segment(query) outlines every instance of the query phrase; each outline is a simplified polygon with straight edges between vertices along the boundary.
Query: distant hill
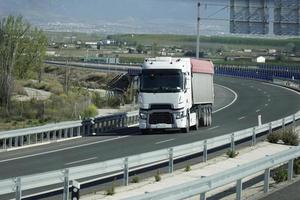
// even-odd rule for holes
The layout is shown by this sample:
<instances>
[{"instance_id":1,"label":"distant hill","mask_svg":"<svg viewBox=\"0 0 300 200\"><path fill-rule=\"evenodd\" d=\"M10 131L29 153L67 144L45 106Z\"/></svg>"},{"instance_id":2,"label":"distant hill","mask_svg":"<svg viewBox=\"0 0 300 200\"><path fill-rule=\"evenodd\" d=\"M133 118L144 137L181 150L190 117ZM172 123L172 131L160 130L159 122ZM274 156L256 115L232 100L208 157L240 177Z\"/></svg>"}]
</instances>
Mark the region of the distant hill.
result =
<instances>
[{"instance_id":1,"label":"distant hill","mask_svg":"<svg viewBox=\"0 0 300 200\"><path fill-rule=\"evenodd\" d=\"M127 25L133 27L137 27L140 31L149 24L153 32L161 32L184 31L190 34L195 32L196 6L196 0L0 0L0 17L6 16L10 14L17 15L22 15L31 22L35 24L60 22L65 23L79 23L114 26L123 25Z\"/></svg>"}]
</instances>

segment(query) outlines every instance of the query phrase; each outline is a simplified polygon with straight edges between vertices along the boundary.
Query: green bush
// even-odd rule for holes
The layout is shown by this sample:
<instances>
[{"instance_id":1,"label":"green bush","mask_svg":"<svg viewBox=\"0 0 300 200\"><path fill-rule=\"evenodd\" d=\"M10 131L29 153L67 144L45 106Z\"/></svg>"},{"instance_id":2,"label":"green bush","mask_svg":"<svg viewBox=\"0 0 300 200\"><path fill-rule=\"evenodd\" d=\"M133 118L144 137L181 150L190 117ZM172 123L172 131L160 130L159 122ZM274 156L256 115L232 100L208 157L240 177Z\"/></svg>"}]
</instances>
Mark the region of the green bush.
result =
<instances>
[{"instance_id":1,"label":"green bush","mask_svg":"<svg viewBox=\"0 0 300 200\"><path fill-rule=\"evenodd\" d=\"M288 177L288 173L287 169L283 168L285 167L280 167L276 169L275 169L274 173L272 177L274 179L275 183L278 183L286 181Z\"/></svg>"},{"instance_id":2,"label":"green bush","mask_svg":"<svg viewBox=\"0 0 300 200\"><path fill-rule=\"evenodd\" d=\"M288 145L297 146L299 145L299 141L298 140L299 138L297 133L291 129L284 131L281 135L281 139L284 143L284 144Z\"/></svg>"},{"instance_id":3,"label":"green bush","mask_svg":"<svg viewBox=\"0 0 300 200\"><path fill-rule=\"evenodd\" d=\"M239 153L233 150L229 149L226 154L228 154L226 155L230 158L233 158L237 156Z\"/></svg>"},{"instance_id":4,"label":"green bush","mask_svg":"<svg viewBox=\"0 0 300 200\"><path fill-rule=\"evenodd\" d=\"M294 164L293 169L294 167L294 173L296 174L300 174L300 158L294 160Z\"/></svg>"},{"instance_id":5,"label":"green bush","mask_svg":"<svg viewBox=\"0 0 300 200\"><path fill-rule=\"evenodd\" d=\"M187 172L191 171L191 165L190 164L186 165L186 166L184 171Z\"/></svg>"},{"instance_id":6,"label":"green bush","mask_svg":"<svg viewBox=\"0 0 300 200\"><path fill-rule=\"evenodd\" d=\"M139 177L135 175L132 179L132 181L130 182L135 183L139 183L140 182L140 178Z\"/></svg>"},{"instance_id":7,"label":"green bush","mask_svg":"<svg viewBox=\"0 0 300 200\"><path fill-rule=\"evenodd\" d=\"M110 187L106 189L106 195L107 195L111 196L115 194L115 184L113 180L111 187L110 185Z\"/></svg>"},{"instance_id":8,"label":"green bush","mask_svg":"<svg viewBox=\"0 0 300 200\"><path fill-rule=\"evenodd\" d=\"M121 103L121 99L119 97L116 96L108 98L108 106L112 107L113 108L118 108L119 107Z\"/></svg>"},{"instance_id":9,"label":"green bush","mask_svg":"<svg viewBox=\"0 0 300 200\"><path fill-rule=\"evenodd\" d=\"M89 105L81 114L81 116L84 118L89 118L94 117L98 114L97 107L93 104Z\"/></svg>"},{"instance_id":10,"label":"green bush","mask_svg":"<svg viewBox=\"0 0 300 200\"><path fill-rule=\"evenodd\" d=\"M158 169L154 177L156 182L157 182L161 181L161 177L160 172Z\"/></svg>"},{"instance_id":11,"label":"green bush","mask_svg":"<svg viewBox=\"0 0 300 200\"><path fill-rule=\"evenodd\" d=\"M267 136L267 140L271 143L277 143L281 138L281 134L279 133L272 133Z\"/></svg>"}]
</instances>

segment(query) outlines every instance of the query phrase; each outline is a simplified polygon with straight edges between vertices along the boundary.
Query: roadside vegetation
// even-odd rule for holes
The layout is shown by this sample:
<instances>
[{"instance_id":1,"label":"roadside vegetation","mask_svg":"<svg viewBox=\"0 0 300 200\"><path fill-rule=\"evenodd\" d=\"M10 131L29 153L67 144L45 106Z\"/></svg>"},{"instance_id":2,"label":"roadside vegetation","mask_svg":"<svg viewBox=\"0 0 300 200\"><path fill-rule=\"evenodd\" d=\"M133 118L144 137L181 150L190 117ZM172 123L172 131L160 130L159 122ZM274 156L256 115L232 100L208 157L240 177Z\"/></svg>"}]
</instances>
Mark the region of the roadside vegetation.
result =
<instances>
[{"instance_id":1,"label":"roadside vegetation","mask_svg":"<svg viewBox=\"0 0 300 200\"><path fill-rule=\"evenodd\" d=\"M277 132L272 133L267 136L267 140L271 143L277 143L281 142L285 144L285 145L298 146L299 144L299 137L297 133L292 129L286 129L288 130L284 130Z\"/></svg>"},{"instance_id":2,"label":"roadside vegetation","mask_svg":"<svg viewBox=\"0 0 300 200\"><path fill-rule=\"evenodd\" d=\"M44 64L45 56L48 44L48 40L46 34L42 31L32 26L21 17L16 17L10 16L0 21L0 115L0 131L42 125L51 122L57 122L69 120L75 120L92 117L98 115L98 108L109 107L119 107L120 101L117 97L111 96L106 96L105 91L107 83L115 77L116 73L101 73L91 70L82 70L69 68L55 67ZM44 91L51 95L42 98ZM102 89L99 93L98 89ZM28 93L29 90L33 94Z\"/></svg>"}]
</instances>

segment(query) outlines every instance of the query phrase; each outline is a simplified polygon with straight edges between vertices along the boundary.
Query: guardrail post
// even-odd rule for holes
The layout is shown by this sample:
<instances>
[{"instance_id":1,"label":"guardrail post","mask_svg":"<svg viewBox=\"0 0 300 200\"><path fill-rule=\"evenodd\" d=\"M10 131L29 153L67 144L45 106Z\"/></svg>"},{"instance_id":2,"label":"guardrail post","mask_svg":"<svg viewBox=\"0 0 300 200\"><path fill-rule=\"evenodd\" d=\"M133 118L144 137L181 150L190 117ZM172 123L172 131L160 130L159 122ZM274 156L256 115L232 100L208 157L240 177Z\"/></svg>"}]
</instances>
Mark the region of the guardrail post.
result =
<instances>
[{"instance_id":1,"label":"guardrail post","mask_svg":"<svg viewBox=\"0 0 300 200\"><path fill-rule=\"evenodd\" d=\"M206 200L206 193L201 193L200 196L200 200Z\"/></svg>"},{"instance_id":2,"label":"guardrail post","mask_svg":"<svg viewBox=\"0 0 300 200\"><path fill-rule=\"evenodd\" d=\"M18 137L19 136L15 137L14 146L14 147L18 147Z\"/></svg>"},{"instance_id":3,"label":"guardrail post","mask_svg":"<svg viewBox=\"0 0 300 200\"><path fill-rule=\"evenodd\" d=\"M62 137L62 129L59 129L58 133L59 131L58 138L59 139L63 138Z\"/></svg>"},{"instance_id":4,"label":"guardrail post","mask_svg":"<svg viewBox=\"0 0 300 200\"><path fill-rule=\"evenodd\" d=\"M70 137L73 137L74 135L74 128L70 128Z\"/></svg>"},{"instance_id":5,"label":"guardrail post","mask_svg":"<svg viewBox=\"0 0 300 200\"><path fill-rule=\"evenodd\" d=\"M204 140L203 153L203 162L206 162L207 160L207 140Z\"/></svg>"},{"instance_id":6,"label":"guardrail post","mask_svg":"<svg viewBox=\"0 0 300 200\"><path fill-rule=\"evenodd\" d=\"M295 128L296 122L295 124L296 120L296 117L294 113L293 116L293 129L295 129Z\"/></svg>"},{"instance_id":7,"label":"guardrail post","mask_svg":"<svg viewBox=\"0 0 300 200\"><path fill-rule=\"evenodd\" d=\"M124 185L127 186L128 186L129 178L129 171L128 162L128 158L125 158L124 161Z\"/></svg>"},{"instance_id":8,"label":"guardrail post","mask_svg":"<svg viewBox=\"0 0 300 200\"><path fill-rule=\"evenodd\" d=\"M21 179L22 178L19 177L15 178L15 196L16 200L21 200L22 198L22 190L21 183Z\"/></svg>"},{"instance_id":9,"label":"guardrail post","mask_svg":"<svg viewBox=\"0 0 300 200\"><path fill-rule=\"evenodd\" d=\"M236 186L236 198L237 200L241 200L242 198L242 181L240 178L238 181L237 179Z\"/></svg>"},{"instance_id":10,"label":"guardrail post","mask_svg":"<svg viewBox=\"0 0 300 200\"><path fill-rule=\"evenodd\" d=\"M8 148L11 148L12 146L12 138L9 138L9 143Z\"/></svg>"},{"instance_id":11,"label":"guardrail post","mask_svg":"<svg viewBox=\"0 0 300 200\"><path fill-rule=\"evenodd\" d=\"M273 133L272 132L272 122L270 122L269 125L269 134Z\"/></svg>"},{"instance_id":12,"label":"guardrail post","mask_svg":"<svg viewBox=\"0 0 300 200\"><path fill-rule=\"evenodd\" d=\"M235 137L233 132L231 135L231 151L235 151L235 144L234 137Z\"/></svg>"},{"instance_id":13,"label":"guardrail post","mask_svg":"<svg viewBox=\"0 0 300 200\"><path fill-rule=\"evenodd\" d=\"M255 126L252 130L252 146L255 146L256 144L256 130Z\"/></svg>"},{"instance_id":14,"label":"guardrail post","mask_svg":"<svg viewBox=\"0 0 300 200\"><path fill-rule=\"evenodd\" d=\"M77 127L77 135L75 136L80 136L81 135L80 132L80 127Z\"/></svg>"},{"instance_id":15,"label":"guardrail post","mask_svg":"<svg viewBox=\"0 0 300 200\"><path fill-rule=\"evenodd\" d=\"M173 173L173 148L170 148L169 151L169 167L168 165L169 169L169 173Z\"/></svg>"},{"instance_id":16,"label":"guardrail post","mask_svg":"<svg viewBox=\"0 0 300 200\"><path fill-rule=\"evenodd\" d=\"M64 172L64 187L63 196L63 200L68 200L69 198L69 169L65 169Z\"/></svg>"},{"instance_id":17,"label":"guardrail post","mask_svg":"<svg viewBox=\"0 0 300 200\"><path fill-rule=\"evenodd\" d=\"M265 170L264 177L264 193L268 193L269 191L269 186L270 172L270 168L269 168Z\"/></svg>"},{"instance_id":18,"label":"guardrail post","mask_svg":"<svg viewBox=\"0 0 300 200\"><path fill-rule=\"evenodd\" d=\"M285 118L283 118L282 121L282 127L284 131L285 129Z\"/></svg>"},{"instance_id":19,"label":"guardrail post","mask_svg":"<svg viewBox=\"0 0 300 200\"><path fill-rule=\"evenodd\" d=\"M291 181L293 177L293 168L294 160L292 159L293 160L289 160L288 165L288 181Z\"/></svg>"},{"instance_id":20,"label":"guardrail post","mask_svg":"<svg viewBox=\"0 0 300 200\"><path fill-rule=\"evenodd\" d=\"M262 124L262 119L261 115L258 115L258 126L261 126Z\"/></svg>"},{"instance_id":21,"label":"guardrail post","mask_svg":"<svg viewBox=\"0 0 300 200\"><path fill-rule=\"evenodd\" d=\"M3 141L3 148L4 150L8 147L6 145L7 141L6 137Z\"/></svg>"}]
</instances>

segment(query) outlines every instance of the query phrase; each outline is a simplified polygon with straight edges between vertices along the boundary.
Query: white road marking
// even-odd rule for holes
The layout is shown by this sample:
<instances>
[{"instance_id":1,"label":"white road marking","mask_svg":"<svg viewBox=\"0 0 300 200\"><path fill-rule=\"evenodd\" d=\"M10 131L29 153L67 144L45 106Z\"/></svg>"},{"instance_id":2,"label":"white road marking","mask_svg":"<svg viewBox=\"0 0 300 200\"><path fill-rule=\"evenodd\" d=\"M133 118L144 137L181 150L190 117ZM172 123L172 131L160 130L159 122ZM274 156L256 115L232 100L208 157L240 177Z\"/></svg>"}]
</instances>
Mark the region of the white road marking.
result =
<instances>
[{"instance_id":1,"label":"white road marking","mask_svg":"<svg viewBox=\"0 0 300 200\"><path fill-rule=\"evenodd\" d=\"M171 138L173 139L170 139L158 142L155 143L156 145L169 142L175 140L175 138Z\"/></svg>"},{"instance_id":2,"label":"white road marking","mask_svg":"<svg viewBox=\"0 0 300 200\"><path fill-rule=\"evenodd\" d=\"M271 102L271 99L268 99L268 102Z\"/></svg>"},{"instance_id":3,"label":"white road marking","mask_svg":"<svg viewBox=\"0 0 300 200\"><path fill-rule=\"evenodd\" d=\"M254 88L255 87L251 85L250 88Z\"/></svg>"},{"instance_id":4,"label":"white road marking","mask_svg":"<svg viewBox=\"0 0 300 200\"><path fill-rule=\"evenodd\" d=\"M239 118L237 119L239 120L241 120L247 117L243 116Z\"/></svg>"},{"instance_id":5,"label":"white road marking","mask_svg":"<svg viewBox=\"0 0 300 200\"><path fill-rule=\"evenodd\" d=\"M259 91L263 91L259 88L257 90Z\"/></svg>"},{"instance_id":6,"label":"white road marking","mask_svg":"<svg viewBox=\"0 0 300 200\"><path fill-rule=\"evenodd\" d=\"M270 104L265 104L265 108L266 107Z\"/></svg>"},{"instance_id":7,"label":"white road marking","mask_svg":"<svg viewBox=\"0 0 300 200\"><path fill-rule=\"evenodd\" d=\"M256 113L260 112L262 110L259 109L255 111L257 112Z\"/></svg>"},{"instance_id":8,"label":"white road marking","mask_svg":"<svg viewBox=\"0 0 300 200\"><path fill-rule=\"evenodd\" d=\"M75 146L68 147L60 149L58 149L50 151L43 152L35 154L28 155L19 157L13 158L2 160L0 162L1 163L15 160L27 158L32 157L48 154L62 151L67 150L73 149L81 147L88 146L101 143L112 141L125 138L130 137L129 135L127 136L121 136L104 140L93 142L94 143L83 144Z\"/></svg>"},{"instance_id":9,"label":"white road marking","mask_svg":"<svg viewBox=\"0 0 300 200\"><path fill-rule=\"evenodd\" d=\"M273 85L275 84L263 82L262 84L269 85L276 87L282 88L293 92L300 95L300 92L297 91L283 86L277 85Z\"/></svg>"},{"instance_id":10,"label":"white road marking","mask_svg":"<svg viewBox=\"0 0 300 200\"><path fill-rule=\"evenodd\" d=\"M209 130L213 130L219 128L221 126L215 126L208 129Z\"/></svg>"},{"instance_id":11,"label":"white road marking","mask_svg":"<svg viewBox=\"0 0 300 200\"><path fill-rule=\"evenodd\" d=\"M236 99L237 101L238 96L236 92L229 88L218 84L214 84L217 85L226 89L233 93L235 97L232 102L225 106L219 109L212 112L212 113L216 113L230 106L234 103L235 103Z\"/></svg>"},{"instance_id":12,"label":"white road marking","mask_svg":"<svg viewBox=\"0 0 300 200\"><path fill-rule=\"evenodd\" d=\"M65 164L66 166L69 165L75 164L88 161L97 159L99 157L91 157L93 158L89 158L85 159L72 162L67 163Z\"/></svg>"}]
</instances>

